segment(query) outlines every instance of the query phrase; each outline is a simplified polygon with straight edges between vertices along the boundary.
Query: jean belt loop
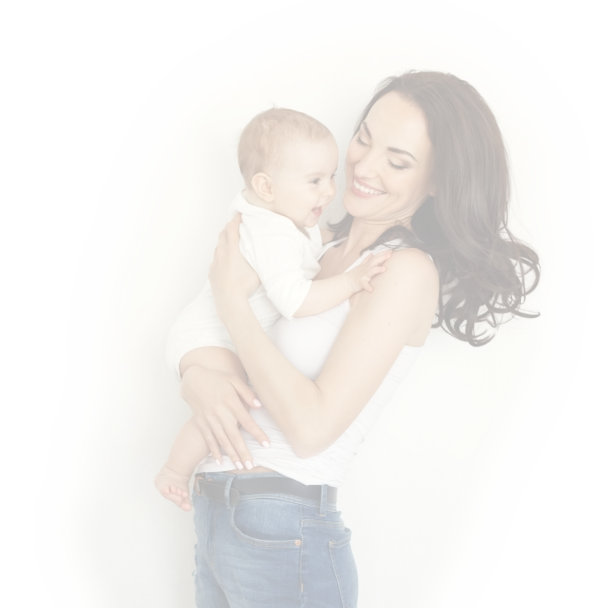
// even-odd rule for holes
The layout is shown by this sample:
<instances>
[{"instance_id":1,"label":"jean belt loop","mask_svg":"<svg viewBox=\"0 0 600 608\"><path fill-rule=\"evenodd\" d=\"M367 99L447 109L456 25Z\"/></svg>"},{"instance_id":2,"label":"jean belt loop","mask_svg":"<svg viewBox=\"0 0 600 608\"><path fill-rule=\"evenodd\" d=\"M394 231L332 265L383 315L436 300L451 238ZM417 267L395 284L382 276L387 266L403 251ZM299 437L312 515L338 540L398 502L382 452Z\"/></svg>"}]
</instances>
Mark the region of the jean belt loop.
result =
<instances>
[{"instance_id":1,"label":"jean belt loop","mask_svg":"<svg viewBox=\"0 0 600 608\"><path fill-rule=\"evenodd\" d=\"M202 494L201 485L200 485L203 480L204 480L204 476L201 474L197 474L195 477L193 486L195 494L200 495Z\"/></svg>"},{"instance_id":2,"label":"jean belt loop","mask_svg":"<svg viewBox=\"0 0 600 608\"><path fill-rule=\"evenodd\" d=\"M319 515L324 517L327 513L328 497L328 487L325 483L321 485L320 508Z\"/></svg>"},{"instance_id":3,"label":"jean belt loop","mask_svg":"<svg viewBox=\"0 0 600 608\"><path fill-rule=\"evenodd\" d=\"M236 500L232 506L231 496L232 484L235 478L235 475L230 475L226 481L224 488L224 499L226 507L229 508L235 505Z\"/></svg>"}]
</instances>

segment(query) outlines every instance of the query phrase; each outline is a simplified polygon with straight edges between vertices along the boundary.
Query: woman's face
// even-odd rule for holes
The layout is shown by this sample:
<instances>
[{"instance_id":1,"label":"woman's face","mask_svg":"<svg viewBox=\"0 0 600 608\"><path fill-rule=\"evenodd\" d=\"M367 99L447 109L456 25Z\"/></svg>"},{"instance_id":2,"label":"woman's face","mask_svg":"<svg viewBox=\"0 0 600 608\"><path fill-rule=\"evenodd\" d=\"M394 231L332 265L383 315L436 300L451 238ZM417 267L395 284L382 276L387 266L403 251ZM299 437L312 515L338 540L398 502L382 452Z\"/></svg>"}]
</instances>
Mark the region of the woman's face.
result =
<instances>
[{"instance_id":1,"label":"woman's face","mask_svg":"<svg viewBox=\"0 0 600 608\"><path fill-rule=\"evenodd\" d=\"M346 160L346 191L344 197L344 206L351 215L372 224L393 225L398 223L409 226L411 217L428 195L434 194L432 179L432 147L428 136L426 119L420 108L397 93L391 92L380 98L372 107L349 145Z\"/></svg>"}]
</instances>

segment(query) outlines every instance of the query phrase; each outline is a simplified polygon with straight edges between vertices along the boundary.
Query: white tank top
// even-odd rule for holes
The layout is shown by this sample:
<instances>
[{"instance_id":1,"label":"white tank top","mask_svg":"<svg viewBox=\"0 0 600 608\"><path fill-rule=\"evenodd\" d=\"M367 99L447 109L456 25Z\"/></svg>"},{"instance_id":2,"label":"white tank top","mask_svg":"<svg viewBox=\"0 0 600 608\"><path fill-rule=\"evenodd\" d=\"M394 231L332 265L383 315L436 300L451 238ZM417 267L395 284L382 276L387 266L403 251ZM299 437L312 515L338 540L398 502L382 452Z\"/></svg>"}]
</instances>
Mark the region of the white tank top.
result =
<instances>
[{"instance_id":1,"label":"white tank top","mask_svg":"<svg viewBox=\"0 0 600 608\"><path fill-rule=\"evenodd\" d=\"M405 345L378 389L346 431L326 450L310 458L301 458L295 455L283 434L265 408L251 410L253 418L269 437L271 444L269 448L262 447L254 438L244 431L242 433L256 466L266 467L305 484L326 484L337 487L341 485L351 462L365 438L385 407L392 402L400 385L416 358L420 348ZM299 371L312 380L316 379L341 328L351 307L347 299L337 306L320 314L288 320L281 317L269 331L271 338L280 351ZM236 468L229 459L224 456L220 465L208 459L199 466L200 471L224 471ZM363 255L351 267L363 260Z\"/></svg>"}]
</instances>

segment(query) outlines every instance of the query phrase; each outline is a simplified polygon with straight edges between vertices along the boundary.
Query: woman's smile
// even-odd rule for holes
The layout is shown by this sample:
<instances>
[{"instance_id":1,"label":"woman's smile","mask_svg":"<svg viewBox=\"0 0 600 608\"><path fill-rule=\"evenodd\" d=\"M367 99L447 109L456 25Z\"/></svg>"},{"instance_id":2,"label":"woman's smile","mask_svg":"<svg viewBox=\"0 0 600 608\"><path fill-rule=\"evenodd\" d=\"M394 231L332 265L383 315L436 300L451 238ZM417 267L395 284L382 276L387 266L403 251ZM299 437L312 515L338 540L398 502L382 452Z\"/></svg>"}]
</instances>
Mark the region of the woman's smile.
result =
<instances>
[{"instance_id":1,"label":"woman's smile","mask_svg":"<svg viewBox=\"0 0 600 608\"><path fill-rule=\"evenodd\" d=\"M358 178L354 177L351 186L352 190L357 196L367 198L367 197L385 194L385 192L381 190L375 189L361 181Z\"/></svg>"}]
</instances>

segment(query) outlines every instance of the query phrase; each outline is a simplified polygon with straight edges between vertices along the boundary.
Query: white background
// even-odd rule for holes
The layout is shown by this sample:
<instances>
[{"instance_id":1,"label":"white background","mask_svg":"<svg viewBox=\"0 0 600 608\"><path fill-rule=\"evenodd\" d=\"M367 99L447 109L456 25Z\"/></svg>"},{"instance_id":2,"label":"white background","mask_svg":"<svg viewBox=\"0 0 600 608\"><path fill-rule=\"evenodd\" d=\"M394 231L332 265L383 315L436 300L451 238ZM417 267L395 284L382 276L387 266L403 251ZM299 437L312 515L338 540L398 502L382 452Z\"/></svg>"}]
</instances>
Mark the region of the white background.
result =
<instances>
[{"instance_id":1,"label":"white background","mask_svg":"<svg viewBox=\"0 0 600 608\"><path fill-rule=\"evenodd\" d=\"M397 403L366 446L342 495L342 508L353 535L361 577L361 606L452 607L599 606L598 391L593 360L597 346L596 254L598 109L593 20L583 1L542 7L536 2L362 2L142 3L126 0L119 2L23 2L0 14L0 53L2 64L2 216L1 229L3 351L2 500L3 604L15 606L157 607L192 606L193 536L191 518L157 496L151 482L188 410L178 397L175 375L163 362L164 337L175 315L200 287L229 201L240 185L235 158L236 138L249 117L275 103L313 113L333 130L343 153L358 114L381 79L412 68L449 71L471 82L491 104L505 136L515 180L511 228L540 252L544 279L528 306L543 313L538 320L513 321L484 349L470 348L436 331Z\"/></svg>"}]
</instances>

